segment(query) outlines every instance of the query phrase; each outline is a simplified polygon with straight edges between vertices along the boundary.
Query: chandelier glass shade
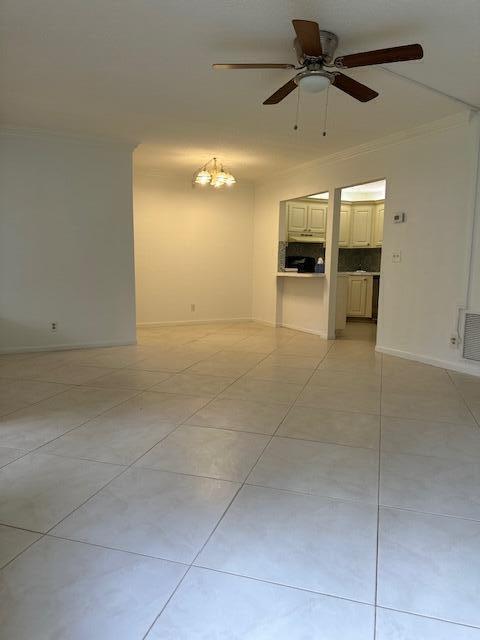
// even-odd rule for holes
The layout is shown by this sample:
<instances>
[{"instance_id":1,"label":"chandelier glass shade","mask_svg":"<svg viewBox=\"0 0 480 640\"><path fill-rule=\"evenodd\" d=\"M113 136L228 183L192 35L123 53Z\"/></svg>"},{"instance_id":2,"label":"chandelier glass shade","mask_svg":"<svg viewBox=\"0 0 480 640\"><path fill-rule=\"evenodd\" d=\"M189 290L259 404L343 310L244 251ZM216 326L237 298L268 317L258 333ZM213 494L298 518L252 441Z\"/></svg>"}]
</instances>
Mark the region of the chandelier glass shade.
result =
<instances>
[{"instance_id":1,"label":"chandelier glass shade","mask_svg":"<svg viewBox=\"0 0 480 640\"><path fill-rule=\"evenodd\" d=\"M235 184L236 180L234 176L220 164L217 161L215 157L210 160L202 167L196 171L193 177L193 185L197 184L203 186L209 185L217 189L225 186L229 187Z\"/></svg>"}]
</instances>

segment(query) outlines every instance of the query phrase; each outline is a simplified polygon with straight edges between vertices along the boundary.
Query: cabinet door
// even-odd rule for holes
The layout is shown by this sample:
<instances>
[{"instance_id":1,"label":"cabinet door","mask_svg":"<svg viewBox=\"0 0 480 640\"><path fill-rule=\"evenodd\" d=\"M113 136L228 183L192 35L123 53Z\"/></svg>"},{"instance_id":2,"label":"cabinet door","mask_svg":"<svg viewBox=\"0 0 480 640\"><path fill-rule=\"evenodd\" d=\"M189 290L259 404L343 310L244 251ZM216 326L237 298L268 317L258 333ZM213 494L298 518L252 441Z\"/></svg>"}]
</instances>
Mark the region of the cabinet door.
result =
<instances>
[{"instance_id":1,"label":"cabinet door","mask_svg":"<svg viewBox=\"0 0 480 640\"><path fill-rule=\"evenodd\" d=\"M384 216L384 203L376 204L373 215L372 246L377 247L381 247L383 240Z\"/></svg>"},{"instance_id":2,"label":"cabinet door","mask_svg":"<svg viewBox=\"0 0 480 640\"><path fill-rule=\"evenodd\" d=\"M349 279L348 295L347 316L352 316L365 317L367 304L367 278L362 276L351 276Z\"/></svg>"},{"instance_id":3,"label":"cabinet door","mask_svg":"<svg viewBox=\"0 0 480 640\"><path fill-rule=\"evenodd\" d=\"M326 231L327 209L327 204L323 205L308 205L308 229L313 232L318 233L325 235Z\"/></svg>"},{"instance_id":4,"label":"cabinet door","mask_svg":"<svg viewBox=\"0 0 480 640\"><path fill-rule=\"evenodd\" d=\"M348 247L350 242L350 225L351 205L342 205L340 212L339 237L339 247Z\"/></svg>"},{"instance_id":5,"label":"cabinet door","mask_svg":"<svg viewBox=\"0 0 480 640\"><path fill-rule=\"evenodd\" d=\"M288 231L291 233L297 233L306 231L308 227L308 205L301 203L288 203Z\"/></svg>"},{"instance_id":6,"label":"cabinet door","mask_svg":"<svg viewBox=\"0 0 480 640\"><path fill-rule=\"evenodd\" d=\"M351 240L351 247L365 247L370 246L371 241L372 219L372 205L355 205L352 207Z\"/></svg>"},{"instance_id":7,"label":"cabinet door","mask_svg":"<svg viewBox=\"0 0 480 640\"><path fill-rule=\"evenodd\" d=\"M348 295L348 288L349 280L348 276L338 276L337 281L336 304L336 330L343 330L346 326Z\"/></svg>"}]
</instances>

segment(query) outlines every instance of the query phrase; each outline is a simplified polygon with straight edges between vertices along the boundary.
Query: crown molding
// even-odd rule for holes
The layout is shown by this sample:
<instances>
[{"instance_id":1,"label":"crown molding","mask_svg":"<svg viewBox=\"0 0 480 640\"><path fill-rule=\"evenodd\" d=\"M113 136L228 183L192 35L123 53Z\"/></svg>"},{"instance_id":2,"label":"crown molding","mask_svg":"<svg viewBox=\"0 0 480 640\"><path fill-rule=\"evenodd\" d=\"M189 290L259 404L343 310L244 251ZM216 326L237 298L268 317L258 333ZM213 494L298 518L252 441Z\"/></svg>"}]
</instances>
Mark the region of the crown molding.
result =
<instances>
[{"instance_id":1,"label":"crown molding","mask_svg":"<svg viewBox=\"0 0 480 640\"><path fill-rule=\"evenodd\" d=\"M0 137L13 137L63 140L69 142L77 144L86 144L93 147L121 149L133 151L140 143L87 134L82 134L46 129L13 126L5 126L0 128Z\"/></svg>"},{"instance_id":2,"label":"crown molding","mask_svg":"<svg viewBox=\"0 0 480 640\"><path fill-rule=\"evenodd\" d=\"M328 164L332 164L344 161L399 144L411 139L430 135L434 133L445 131L455 128L468 125L470 123L473 111L463 111L443 118L382 137L363 144L348 148L341 151L299 164L284 170L257 183L258 186L262 186L267 185L274 181L278 181L279 176L286 176L315 166L319 167Z\"/></svg>"}]
</instances>

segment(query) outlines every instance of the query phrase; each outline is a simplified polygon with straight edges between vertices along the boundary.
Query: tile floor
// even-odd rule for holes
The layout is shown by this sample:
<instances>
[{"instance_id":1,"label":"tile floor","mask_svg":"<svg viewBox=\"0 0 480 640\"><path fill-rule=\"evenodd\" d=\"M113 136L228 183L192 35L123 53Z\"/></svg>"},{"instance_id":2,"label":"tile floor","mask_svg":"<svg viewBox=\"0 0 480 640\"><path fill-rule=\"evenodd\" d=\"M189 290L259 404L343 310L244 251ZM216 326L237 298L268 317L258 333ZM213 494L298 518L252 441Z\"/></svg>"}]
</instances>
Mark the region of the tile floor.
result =
<instances>
[{"instance_id":1,"label":"tile floor","mask_svg":"<svg viewBox=\"0 0 480 640\"><path fill-rule=\"evenodd\" d=\"M341 339L331 343L312 335L250 323L144 328L136 346L0 356L0 636L2 640L215 640L480 640L480 379L374 353L374 325L352 324Z\"/></svg>"}]
</instances>

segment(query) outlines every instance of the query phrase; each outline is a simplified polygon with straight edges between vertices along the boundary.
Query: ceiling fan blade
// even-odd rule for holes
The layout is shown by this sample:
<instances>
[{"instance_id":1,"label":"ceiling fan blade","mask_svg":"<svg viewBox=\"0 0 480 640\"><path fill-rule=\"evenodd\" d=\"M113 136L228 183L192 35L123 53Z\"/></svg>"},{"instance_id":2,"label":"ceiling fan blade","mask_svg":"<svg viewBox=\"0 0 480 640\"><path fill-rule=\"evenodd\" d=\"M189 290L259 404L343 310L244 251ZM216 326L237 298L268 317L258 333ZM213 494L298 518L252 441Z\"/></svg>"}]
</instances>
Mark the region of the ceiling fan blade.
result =
<instances>
[{"instance_id":1,"label":"ceiling fan blade","mask_svg":"<svg viewBox=\"0 0 480 640\"><path fill-rule=\"evenodd\" d=\"M294 79L292 79L281 87L273 94L262 103L265 105L277 104L281 101L287 96L294 90L298 87Z\"/></svg>"},{"instance_id":2,"label":"ceiling fan blade","mask_svg":"<svg viewBox=\"0 0 480 640\"><path fill-rule=\"evenodd\" d=\"M234 64L223 63L219 64L213 64L212 67L214 69L288 69L295 68L295 65L286 63L287 64L279 63L248 63Z\"/></svg>"},{"instance_id":3,"label":"ceiling fan blade","mask_svg":"<svg viewBox=\"0 0 480 640\"><path fill-rule=\"evenodd\" d=\"M342 56L335 59L334 64L340 68L350 68L363 66L397 62L404 61L415 60L423 58L423 49L420 44L406 45L382 49L359 53Z\"/></svg>"},{"instance_id":4,"label":"ceiling fan blade","mask_svg":"<svg viewBox=\"0 0 480 640\"><path fill-rule=\"evenodd\" d=\"M304 54L308 56L318 57L322 55L322 49L319 26L317 22L304 20L291 20L298 39Z\"/></svg>"},{"instance_id":5,"label":"ceiling fan blade","mask_svg":"<svg viewBox=\"0 0 480 640\"><path fill-rule=\"evenodd\" d=\"M380 94L359 82L358 82L352 78L341 73L335 73L335 77L332 83L332 85L353 97L362 102L367 102L375 98Z\"/></svg>"}]
</instances>

